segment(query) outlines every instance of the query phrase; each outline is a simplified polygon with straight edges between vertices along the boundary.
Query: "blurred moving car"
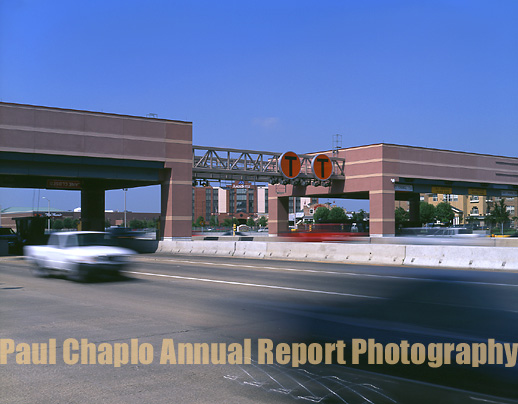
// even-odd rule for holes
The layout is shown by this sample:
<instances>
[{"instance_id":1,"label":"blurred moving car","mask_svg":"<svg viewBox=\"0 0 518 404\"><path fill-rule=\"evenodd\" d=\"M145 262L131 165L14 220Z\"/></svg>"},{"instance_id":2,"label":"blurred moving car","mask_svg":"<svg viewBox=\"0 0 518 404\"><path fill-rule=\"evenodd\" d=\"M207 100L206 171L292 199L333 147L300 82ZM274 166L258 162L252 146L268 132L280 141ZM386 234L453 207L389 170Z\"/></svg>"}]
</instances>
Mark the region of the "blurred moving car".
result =
<instances>
[{"instance_id":1,"label":"blurred moving car","mask_svg":"<svg viewBox=\"0 0 518 404\"><path fill-rule=\"evenodd\" d=\"M28 260L32 261L34 265L33 272L35 276L46 277L53 273L64 274L67 278L78 281L83 281L96 274L105 274L118 275L123 268L129 263L129 257L135 253L134 251L112 245L112 241L107 233L87 231L52 233L47 245L42 246L24 246L24 254Z\"/></svg>"},{"instance_id":2,"label":"blurred moving car","mask_svg":"<svg viewBox=\"0 0 518 404\"><path fill-rule=\"evenodd\" d=\"M222 236L247 236L247 234L239 231L234 231L236 232L230 231L228 231L224 233L223 232Z\"/></svg>"},{"instance_id":3,"label":"blurred moving car","mask_svg":"<svg viewBox=\"0 0 518 404\"><path fill-rule=\"evenodd\" d=\"M130 239L139 237L145 234L145 232L141 231L136 231L126 227L111 227L107 229L106 230L106 231L110 236L113 239Z\"/></svg>"}]
</instances>

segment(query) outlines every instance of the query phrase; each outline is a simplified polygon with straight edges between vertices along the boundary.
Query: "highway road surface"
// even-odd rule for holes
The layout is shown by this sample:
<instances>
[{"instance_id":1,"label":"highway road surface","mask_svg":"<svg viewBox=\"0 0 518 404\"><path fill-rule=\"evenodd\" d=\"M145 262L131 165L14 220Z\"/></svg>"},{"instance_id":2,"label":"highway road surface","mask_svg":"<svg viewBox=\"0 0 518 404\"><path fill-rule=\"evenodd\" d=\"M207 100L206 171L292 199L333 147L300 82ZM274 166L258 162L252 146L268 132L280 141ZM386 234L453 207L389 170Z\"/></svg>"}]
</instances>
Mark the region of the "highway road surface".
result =
<instances>
[{"instance_id":1,"label":"highway road surface","mask_svg":"<svg viewBox=\"0 0 518 404\"><path fill-rule=\"evenodd\" d=\"M518 274L514 273L391 267L152 254L138 256L123 277L78 283L59 278L38 278L31 276L29 264L20 257L0 258L0 350L0 403L78 403L352 403L518 403Z\"/></svg>"}]
</instances>

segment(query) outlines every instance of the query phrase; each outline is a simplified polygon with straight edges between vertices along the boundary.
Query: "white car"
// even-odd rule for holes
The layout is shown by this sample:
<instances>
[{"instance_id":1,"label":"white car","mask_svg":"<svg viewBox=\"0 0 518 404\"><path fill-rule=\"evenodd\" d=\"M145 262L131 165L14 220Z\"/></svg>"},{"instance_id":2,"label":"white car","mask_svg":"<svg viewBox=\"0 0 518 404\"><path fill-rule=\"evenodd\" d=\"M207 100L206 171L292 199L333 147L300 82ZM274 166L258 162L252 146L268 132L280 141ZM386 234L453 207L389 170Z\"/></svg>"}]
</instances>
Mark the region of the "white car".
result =
<instances>
[{"instance_id":1,"label":"white car","mask_svg":"<svg viewBox=\"0 0 518 404\"><path fill-rule=\"evenodd\" d=\"M108 233L87 231L64 232L51 234L47 245L41 246L24 246L24 256L34 264L33 273L37 276L44 277L54 274L63 274L72 280L81 281L85 280L92 275L106 273L117 275L129 262L129 257L136 253L131 250L110 245L111 241Z\"/></svg>"}]
</instances>

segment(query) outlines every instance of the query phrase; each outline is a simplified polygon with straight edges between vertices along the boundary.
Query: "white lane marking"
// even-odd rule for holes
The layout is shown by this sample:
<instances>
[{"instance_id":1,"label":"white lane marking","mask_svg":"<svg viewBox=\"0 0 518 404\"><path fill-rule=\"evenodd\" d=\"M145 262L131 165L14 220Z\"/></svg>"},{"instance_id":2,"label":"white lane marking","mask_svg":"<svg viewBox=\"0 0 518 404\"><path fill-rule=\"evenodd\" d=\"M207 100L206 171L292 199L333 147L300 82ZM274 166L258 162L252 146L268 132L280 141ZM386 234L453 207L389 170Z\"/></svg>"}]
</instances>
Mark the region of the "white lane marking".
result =
<instances>
[{"instance_id":1,"label":"white lane marking","mask_svg":"<svg viewBox=\"0 0 518 404\"><path fill-rule=\"evenodd\" d=\"M384 275L370 274L346 272L333 271L317 270L305 269L259 266L246 265L222 263L182 260L166 260L168 262L176 262L200 265L208 265L259 269L267 269L281 271L301 272L325 274L365 277L382 278L403 280L407 280L427 282L447 283L460 284L468 284L490 286L518 287L518 284L511 284L487 282L475 281L451 280L443 279L445 280L428 278L408 277L404 276Z\"/></svg>"},{"instance_id":2,"label":"white lane marking","mask_svg":"<svg viewBox=\"0 0 518 404\"><path fill-rule=\"evenodd\" d=\"M228 281L213 279L191 277L154 273L131 271L123 271L126 273L145 276L151 276L186 280L206 282L223 284L252 287L276 289L283 290L312 293L344 296L362 298L382 300L390 300L390 299L382 297L362 295L339 292L328 291L307 289L270 285L247 283L232 281Z\"/></svg>"}]
</instances>

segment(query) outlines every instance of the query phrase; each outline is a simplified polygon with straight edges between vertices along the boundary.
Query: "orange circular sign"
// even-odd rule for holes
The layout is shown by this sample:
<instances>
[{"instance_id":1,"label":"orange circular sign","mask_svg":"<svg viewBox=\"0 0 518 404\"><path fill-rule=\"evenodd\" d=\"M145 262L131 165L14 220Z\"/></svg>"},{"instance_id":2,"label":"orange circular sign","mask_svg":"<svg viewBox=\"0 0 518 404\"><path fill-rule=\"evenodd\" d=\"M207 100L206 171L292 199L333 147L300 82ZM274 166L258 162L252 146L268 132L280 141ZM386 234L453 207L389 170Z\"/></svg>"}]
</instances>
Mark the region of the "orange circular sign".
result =
<instances>
[{"instance_id":1,"label":"orange circular sign","mask_svg":"<svg viewBox=\"0 0 518 404\"><path fill-rule=\"evenodd\" d=\"M323 154L319 154L312 159L311 167L314 174L317 179L321 180L325 180L329 179L332 174L333 170L333 164L331 160L327 155Z\"/></svg>"},{"instance_id":2,"label":"orange circular sign","mask_svg":"<svg viewBox=\"0 0 518 404\"><path fill-rule=\"evenodd\" d=\"M280 156L279 161L279 168L283 175L288 178L292 179L298 176L301 170L301 163L300 159L296 153L292 152L285 152Z\"/></svg>"}]
</instances>

